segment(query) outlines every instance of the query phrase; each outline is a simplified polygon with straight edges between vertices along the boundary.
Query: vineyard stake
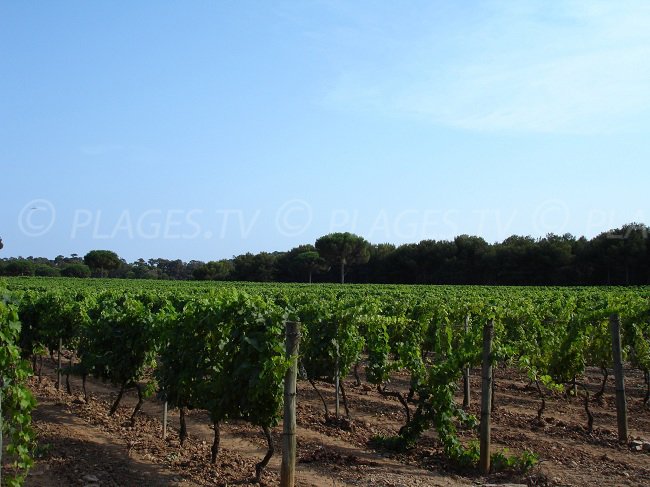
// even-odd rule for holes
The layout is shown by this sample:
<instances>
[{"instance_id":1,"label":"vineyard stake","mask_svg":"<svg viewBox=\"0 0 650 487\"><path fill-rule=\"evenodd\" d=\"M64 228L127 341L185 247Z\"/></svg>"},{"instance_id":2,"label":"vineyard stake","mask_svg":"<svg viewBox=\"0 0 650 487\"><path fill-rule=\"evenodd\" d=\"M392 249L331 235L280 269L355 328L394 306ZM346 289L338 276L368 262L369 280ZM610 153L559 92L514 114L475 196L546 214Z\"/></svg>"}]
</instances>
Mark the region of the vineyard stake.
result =
<instances>
[{"instance_id":1,"label":"vineyard stake","mask_svg":"<svg viewBox=\"0 0 650 487\"><path fill-rule=\"evenodd\" d=\"M165 440L167 435L167 431L168 413L168 402L165 400L163 407L163 427L162 436L163 440Z\"/></svg>"},{"instance_id":2,"label":"vineyard stake","mask_svg":"<svg viewBox=\"0 0 650 487\"><path fill-rule=\"evenodd\" d=\"M614 366L616 394L616 398L617 420L619 443L627 443L628 431L627 408L625 393L624 373L622 360L620 328L620 316L616 313L610 315L609 319L612 338L612 347Z\"/></svg>"},{"instance_id":3,"label":"vineyard stake","mask_svg":"<svg viewBox=\"0 0 650 487\"><path fill-rule=\"evenodd\" d=\"M339 351L338 336L338 332L337 335L335 350L336 351L335 372L335 414L337 421L340 413L340 384L339 361Z\"/></svg>"},{"instance_id":4,"label":"vineyard stake","mask_svg":"<svg viewBox=\"0 0 650 487\"><path fill-rule=\"evenodd\" d=\"M482 474L488 474L490 470L491 419L492 373L492 344L494 329L494 320L490 319L485 325L483 331L482 375L481 415L480 428L480 455L479 466Z\"/></svg>"},{"instance_id":5,"label":"vineyard stake","mask_svg":"<svg viewBox=\"0 0 650 487\"><path fill-rule=\"evenodd\" d=\"M300 322L289 321L286 325L286 340L285 344L287 357L291 359L291 364L285 373L284 386L284 404L283 437L282 455L280 487L293 487L295 483L296 441L296 390L298 357L300 337Z\"/></svg>"},{"instance_id":6,"label":"vineyard stake","mask_svg":"<svg viewBox=\"0 0 650 487\"><path fill-rule=\"evenodd\" d=\"M471 394L470 385L470 369L469 365L465 368L463 380L464 385L463 390L464 390L463 405L464 408L468 408L470 405L470 392ZM464 330L466 335L467 335L469 328L469 320L470 318L469 313L465 316L464 326Z\"/></svg>"}]
</instances>

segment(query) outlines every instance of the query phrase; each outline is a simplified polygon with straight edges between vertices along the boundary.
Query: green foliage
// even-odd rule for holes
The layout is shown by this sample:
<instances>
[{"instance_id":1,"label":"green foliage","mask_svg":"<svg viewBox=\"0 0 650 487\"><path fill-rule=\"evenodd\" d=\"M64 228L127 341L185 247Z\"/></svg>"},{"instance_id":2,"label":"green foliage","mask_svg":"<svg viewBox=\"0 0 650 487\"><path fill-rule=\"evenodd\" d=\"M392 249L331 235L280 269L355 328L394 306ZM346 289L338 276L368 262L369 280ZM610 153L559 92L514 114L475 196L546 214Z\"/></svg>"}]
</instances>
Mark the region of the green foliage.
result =
<instances>
[{"instance_id":1,"label":"green foliage","mask_svg":"<svg viewBox=\"0 0 650 487\"><path fill-rule=\"evenodd\" d=\"M413 445L409 445L406 439L400 435L392 436L378 435L374 435L370 441L370 445L377 449L384 450L388 450L398 452L403 452L408 450Z\"/></svg>"},{"instance_id":2,"label":"green foliage","mask_svg":"<svg viewBox=\"0 0 650 487\"><path fill-rule=\"evenodd\" d=\"M480 353L481 349L478 345L478 334L476 329L462 336L455 349L449 350L446 355L427 367L426 373L418 388L419 400L413 420L403 430L402 435L408 444L413 444L425 430L434 427L437 432L446 455L451 459L464 466L473 465L477 458L476 444L471 443L467 446L463 446L456 433L456 420L471 427L476 424L475 418L467 414L457 406L454 400L454 394L463 369L467 364L476 365L480 362ZM440 334L446 335L442 328L438 328Z\"/></svg>"},{"instance_id":3,"label":"green foliage","mask_svg":"<svg viewBox=\"0 0 650 487\"><path fill-rule=\"evenodd\" d=\"M67 277L83 278L87 278L91 276L91 270L87 265L79 263L74 264L69 264L63 267L60 272L62 276Z\"/></svg>"},{"instance_id":4,"label":"green foliage","mask_svg":"<svg viewBox=\"0 0 650 487\"><path fill-rule=\"evenodd\" d=\"M121 261L118 255L114 252L107 250L93 250L84 255L84 263L91 269L103 277L107 274L108 271L116 269L120 266Z\"/></svg>"},{"instance_id":5,"label":"green foliage","mask_svg":"<svg viewBox=\"0 0 650 487\"><path fill-rule=\"evenodd\" d=\"M60 271L56 268L46 264L37 264L34 268L34 273L36 276L47 277L56 277L60 276Z\"/></svg>"},{"instance_id":6,"label":"green foliage","mask_svg":"<svg viewBox=\"0 0 650 487\"><path fill-rule=\"evenodd\" d=\"M334 233L318 238L315 243L315 247L320 255L333 266L340 267L341 284L344 282L345 270L345 266L366 263L370 257L370 244L363 238L348 232L342 233Z\"/></svg>"},{"instance_id":7,"label":"green foliage","mask_svg":"<svg viewBox=\"0 0 650 487\"><path fill-rule=\"evenodd\" d=\"M36 403L25 383L30 374L29 365L21 359L20 350L17 344L21 326L18 317L16 307L4 294L0 299L0 404L1 408L0 425L6 445L0 445L0 459L5 451L8 457L7 477L2 480L9 486L18 486L23 484L28 470L32 465L32 452L34 445L35 436L31 426L31 412Z\"/></svg>"},{"instance_id":8,"label":"green foliage","mask_svg":"<svg viewBox=\"0 0 650 487\"><path fill-rule=\"evenodd\" d=\"M222 260L218 261L211 261L201 265L193 270L193 278L199 280L226 280L230 277L234 270L234 266L232 262L228 260Z\"/></svg>"},{"instance_id":9,"label":"green foliage","mask_svg":"<svg viewBox=\"0 0 650 487\"><path fill-rule=\"evenodd\" d=\"M409 371L416 411L397 437L377 437L374 443L393 449L410 448L427 429L434 428L446 455L459 465L474 466L479 455L475 441L460 442L456 428L476 429L477 421L457 406L454 398L464 368L481 364L482 326L493 319L495 336L491 361L519 367L541 389L541 394L552 393L584 372L584 367L611 363L610 313L621 314L624 350L634 366L646 371L650 362L648 289L522 288L358 286L351 287L215 283L198 283L20 278L6 280L20 304L21 321L20 341L23 357L57 346L59 338L82 359L77 369L125 386L146 380L150 389L158 386L171 406L207 409L215 422L231 418L243 419L261 426L273 426L279 421L282 402L282 381L288 362L284 354L284 323L289 316L302 322L301 360L310 378L333 381L338 367L341 377L346 377L365 349L368 357L365 379L384 390L395 371ZM525 470L534 464L535 456L527 452L516 458L503 453L493 458L496 468Z\"/></svg>"},{"instance_id":10,"label":"green foliage","mask_svg":"<svg viewBox=\"0 0 650 487\"><path fill-rule=\"evenodd\" d=\"M294 273L306 275L308 276L308 281L311 282L312 274L316 272L323 272L329 270L329 266L325 260L315 251L307 251L297 254L291 263L291 269Z\"/></svg>"},{"instance_id":11,"label":"green foliage","mask_svg":"<svg viewBox=\"0 0 650 487\"><path fill-rule=\"evenodd\" d=\"M491 456L491 471L496 472L510 471L516 473L523 474L527 472L539 462L539 457L535 454L527 450L523 451L520 455L509 455L509 450L505 447L502 451L493 453Z\"/></svg>"},{"instance_id":12,"label":"green foliage","mask_svg":"<svg viewBox=\"0 0 650 487\"><path fill-rule=\"evenodd\" d=\"M281 417L283 398L283 378L291 362L285 357L284 342L285 314L283 310L257 296L239 293L230 305L229 314L234 321L226 348L225 361L223 371L224 385L224 393L220 398L221 406L225 412L227 418L243 419L256 425L272 427L277 425Z\"/></svg>"},{"instance_id":13,"label":"green foliage","mask_svg":"<svg viewBox=\"0 0 650 487\"><path fill-rule=\"evenodd\" d=\"M166 311L154 312L139 300L129 297L114 299L110 296L104 296L98 303L100 310L96 320L92 321L86 329L79 352L82 370L121 386L131 387L144 378L144 372L155 366L155 359L160 331L156 325L158 315L164 315Z\"/></svg>"},{"instance_id":14,"label":"green foliage","mask_svg":"<svg viewBox=\"0 0 650 487\"><path fill-rule=\"evenodd\" d=\"M206 360L206 351L212 347L217 350L222 349L226 337L214 337L215 332L224 332L224 326L215 327L219 309L217 300L202 299L189 303L180 314L171 312L162 328L161 347L156 376L162 395L172 408L192 408L203 405L199 390L200 386L209 376L209 372L220 372L220 370L213 370L213 366Z\"/></svg>"},{"instance_id":15,"label":"green foliage","mask_svg":"<svg viewBox=\"0 0 650 487\"><path fill-rule=\"evenodd\" d=\"M366 343L368 351L368 362L365 369L366 374L366 378L371 384L380 385L388 381L390 377L391 372L397 368L397 364L389 362L391 350L388 331L390 318L379 315L367 317L366 326L367 326L366 339Z\"/></svg>"},{"instance_id":16,"label":"green foliage","mask_svg":"<svg viewBox=\"0 0 650 487\"><path fill-rule=\"evenodd\" d=\"M160 364L156 372L162 392L172 407L202 408L209 411L214 423L229 419L243 419L260 426L274 427L280 419L283 400L283 377L289 365L284 352L284 327L286 316L284 310L263 298L236 291L227 291L187 303L181 314L170 314L163 334L164 338L160 354Z\"/></svg>"},{"instance_id":17,"label":"green foliage","mask_svg":"<svg viewBox=\"0 0 650 487\"><path fill-rule=\"evenodd\" d=\"M33 276L35 269L34 265L31 261L23 259L14 259L7 262L4 266L3 273L9 276Z\"/></svg>"},{"instance_id":18,"label":"green foliage","mask_svg":"<svg viewBox=\"0 0 650 487\"><path fill-rule=\"evenodd\" d=\"M20 337L20 343L24 356L37 354L46 349L56 350L60 338L64 347L75 347L82 330L89 322L86 306L87 302L85 296L65 291L52 290L44 292L25 292L20 301L20 315L23 324Z\"/></svg>"},{"instance_id":19,"label":"green foliage","mask_svg":"<svg viewBox=\"0 0 650 487\"><path fill-rule=\"evenodd\" d=\"M297 306L297 315L303 324L303 336L301 344L301 352L302 362L309 378L332 382L335 378L337 367L341 377L345 377L350 372L352 365L358 361L364 344L364 340L359 331L359 324L364 315L363 308L352 303L347 303L337 299L333 301L315 300Z\"/></svg>"}]
</instances>

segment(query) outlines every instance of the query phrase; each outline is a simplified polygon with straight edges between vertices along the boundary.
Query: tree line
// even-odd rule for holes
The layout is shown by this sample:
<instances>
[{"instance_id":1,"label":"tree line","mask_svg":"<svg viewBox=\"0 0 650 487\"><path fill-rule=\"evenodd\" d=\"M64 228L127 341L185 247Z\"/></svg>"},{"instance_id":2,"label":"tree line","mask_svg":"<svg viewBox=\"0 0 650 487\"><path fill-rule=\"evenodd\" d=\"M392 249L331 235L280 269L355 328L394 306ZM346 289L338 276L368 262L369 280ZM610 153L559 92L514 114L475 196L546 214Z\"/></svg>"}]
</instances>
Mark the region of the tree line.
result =
<instances>
[{"instance_id":1,"label":"tree line","mask_svg":"<svg viewBox=\"0 0 650 487\"><path fill-rule=\"evenodd\" d=\"M194 260L140 259L129 263L110 250L94 250L82 257L76 254L66 257L59 255L53 260L40 257L0 259L0 275L15 276L19 275L156 279L281 282L338 282L416 284L535 285L650 285L650 228L643 224L631 223L589 239L568 234L560 235L550 234L542 238L514 235L496 243L489 243L477 236L461 235L451 240L428 240L396 246L388 243L371 244L362 237L349 233L334 233L318 238L314 244L304 244L284 252L245 253L231 258L206 262Z\"/></svg>"}]
</instances>

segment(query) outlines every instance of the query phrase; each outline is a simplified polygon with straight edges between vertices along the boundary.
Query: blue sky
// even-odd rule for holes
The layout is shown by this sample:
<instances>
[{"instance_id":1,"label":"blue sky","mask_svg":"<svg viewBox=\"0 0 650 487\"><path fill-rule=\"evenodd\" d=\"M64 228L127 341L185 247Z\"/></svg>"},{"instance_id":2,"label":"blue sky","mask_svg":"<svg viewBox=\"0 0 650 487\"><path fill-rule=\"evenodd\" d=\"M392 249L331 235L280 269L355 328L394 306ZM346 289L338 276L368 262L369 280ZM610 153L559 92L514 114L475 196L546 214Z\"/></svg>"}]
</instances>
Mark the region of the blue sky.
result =
<instances>
[{"instance_id":1,"label":"blue sky","mask_svg":"<svg viewBox=\"0 0 650 487\"><path fill-rule=\"evenodd\" d=\"M630 221L649 223L648 185L650 176L650 3L643 1L463 1L379 2L315 1L59 2L7 1L0 3L0 235L6 244L0 256L57 256L110 248L128 260L156 257L211 260L246 252L285 250L333 231L353 231L376 243L443 239L467 232L496 242L514 233L539 237L549 232L591 236Z\"/></svg>"}]
</instances>

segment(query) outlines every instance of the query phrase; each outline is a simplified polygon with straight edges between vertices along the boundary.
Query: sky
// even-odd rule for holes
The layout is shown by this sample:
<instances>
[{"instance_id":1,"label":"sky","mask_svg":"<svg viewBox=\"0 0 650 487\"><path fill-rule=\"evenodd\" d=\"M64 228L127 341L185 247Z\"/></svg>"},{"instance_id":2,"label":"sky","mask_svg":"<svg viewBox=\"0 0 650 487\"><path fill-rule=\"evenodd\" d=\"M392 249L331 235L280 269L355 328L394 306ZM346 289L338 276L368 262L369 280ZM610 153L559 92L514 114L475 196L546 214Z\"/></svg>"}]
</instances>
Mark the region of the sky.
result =
<instances>
[{"instance_id":1,"label":"sky","mask_svg":"<svg viewBox=\"0 0 650 487\"><path fill-rule=\"evenodd\" d=\"M592 236L630 222L650 223L650 3L646 1L362 1L54 1L0 1L0 237L5 241L0 257L82 255L93 249L111 249L130 262L139 258L215 260L247 252L286 250L332 232L352 231L375 243L399 244L471 234L495 243L515 234L540 238L549 233Z\"/></svg>"}]
</instances>

